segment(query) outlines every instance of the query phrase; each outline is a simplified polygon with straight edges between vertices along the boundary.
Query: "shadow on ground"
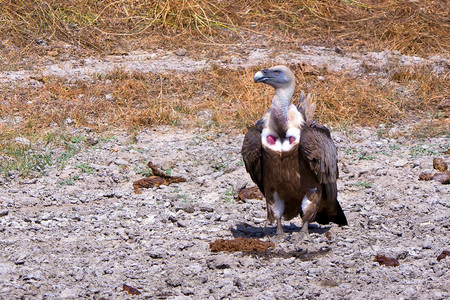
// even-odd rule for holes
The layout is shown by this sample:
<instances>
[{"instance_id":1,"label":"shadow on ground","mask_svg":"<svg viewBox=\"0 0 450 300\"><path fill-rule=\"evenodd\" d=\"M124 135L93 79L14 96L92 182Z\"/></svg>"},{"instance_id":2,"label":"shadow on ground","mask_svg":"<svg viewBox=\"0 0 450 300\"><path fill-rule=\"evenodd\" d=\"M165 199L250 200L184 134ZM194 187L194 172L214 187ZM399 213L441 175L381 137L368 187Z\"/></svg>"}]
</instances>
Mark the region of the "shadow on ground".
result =
<instances>
[{"instance_id":1,"label":"shadow on ground","mask_svg":"<svg viewBox=\"0 0 450 300\"><path fill-rule=\"evenodd\" d=\"M230 229L232 233L234 238L242 237L245 238L262 238L266 236L272 236L276 235L276 226L271 226L264 229L264 226L257 227L251 225L247 223L242 223ZM329 226L322 226L315 224L309 224L308 229L309 233L323 234L329 231L331 227ZM284 225L283 229L285 233L290 234L297 232L300 232L301 229L302 228L292 223L288 225Z\"/></svg>"}]
</instances>

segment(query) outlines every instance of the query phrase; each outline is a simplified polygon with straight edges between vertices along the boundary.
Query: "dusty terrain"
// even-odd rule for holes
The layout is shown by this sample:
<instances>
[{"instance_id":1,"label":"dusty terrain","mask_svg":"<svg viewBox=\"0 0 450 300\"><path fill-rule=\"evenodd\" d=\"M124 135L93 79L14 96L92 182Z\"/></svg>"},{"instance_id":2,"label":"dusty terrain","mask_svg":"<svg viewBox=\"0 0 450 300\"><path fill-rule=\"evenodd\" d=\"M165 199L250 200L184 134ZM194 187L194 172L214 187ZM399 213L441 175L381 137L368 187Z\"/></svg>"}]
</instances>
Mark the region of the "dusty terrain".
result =
<instances>
[{"instance_id":1,"label":"dusty terrain","mask_svg":"<svg viewBox=\"0 0 450 300\"><path fill-rule=\"evenodd\" d=\"M97 299L144 298L181 299L185 298L296 299L447 299L450 295L450 256L437 262L437 256L449 247L450 186L433 181L418 181L419 173L433 170L432 159L441 156L449 163L448 138L434 138L422 141L377 137L380 130L360 128L344 131L333 130L333 136L338 146L340 160L339 199L348 218L349 227L310 225L311 241L300 241L296 239L301 221L284 222L286 234L283 238L273 237L274 228L264 237L265 203L261 200L234 201L233 195L237 188L250 181L240 158L241 134L159 127L139 132L135 137L123 132L113 132L99 137L87 130L79 130L75 133L80 137L79 152L72 157L64 168L50 167L46 176L33 179L23 179L14 175L1 179L0 230L2 254L0 260L0 297L6 299L16 298L31 299L92 298ZM275 242L275 248L263 253L222 252L212 253L208 245L219 238L256 237ZM187 182L143 190L143 194L134 194L132 181L142 178L148 160L174 175L185 177ZM383 266L373 261L377 254L397 258L400 265L396 267ZM142 294L134 296L123 290L123 283L136 289ZM399 127L390 130L400 132L405 128Z\"/></svg>"}]
</instances>

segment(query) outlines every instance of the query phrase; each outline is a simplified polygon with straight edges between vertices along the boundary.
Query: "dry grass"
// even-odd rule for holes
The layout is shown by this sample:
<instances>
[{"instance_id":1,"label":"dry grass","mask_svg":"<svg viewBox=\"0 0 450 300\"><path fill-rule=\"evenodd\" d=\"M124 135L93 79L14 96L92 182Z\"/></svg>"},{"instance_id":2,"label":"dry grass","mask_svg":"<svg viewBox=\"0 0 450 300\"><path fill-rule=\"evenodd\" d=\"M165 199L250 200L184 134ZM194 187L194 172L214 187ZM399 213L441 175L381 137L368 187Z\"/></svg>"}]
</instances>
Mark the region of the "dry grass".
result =
<instances>
[{"instance_id":1,"label":"dry grass","mask_svg":"<svg viewBox=\"0 0 450 300\"><path fill-rule=\"evenodd\" d=\"M199 47L199 42L218 43L241 43L254 33L264 35L267 44L276 41L286 47L291 43L294 47L303 42L356 49L375 50L397 50L407 54L426 55L436 53L449 52L449 23L450 7L447 1L420 0L416 1L402 0L372 1L337 0L329 1L302 0L288 1L255 1L235 0L231 1L191 0L145 0L141 1L121 0L109 0L105 1L85 0L65 1L59 0L35 1L14 1L0 0L0 36L6 46L12 44L21 48L39 48L41 41L56 44L61 42L79 45L85 49L99 52L116 53L142 48L191 46Z\"/></svg>"},{"instance_id":2,"label":"dry grass","mask_svg":"<svg viewBox=\"0 0 450 300\"><path fill-rule=\"evenodd\" d=\"M311 0L277 1L147 0L138 1L124 0L72 0L22 1L0 0L0 70L20 69L34 62L36 57L59 60L99 54L119 54L134 50L175 49L182 47L188 49L190 54L209 58L230 46L245 45L238 48L245 52L247 46L269 46L273 48L296 49L302 44L336 46L352 51L365 50L372 51L397 50L403 53L424 56L449 53L450 7L446 1L417 0L358 1L350 0L317 1ZM163 124L186 126L244 129L260 117L270 104L272 92L268 86L254 84L251 77L259 67L235 70L216 68L188 74L172 74L129 73L118 70L93 79L76 81L53 77L38 78L42 85L35 87L2 87L0 95L0 169L10 164L6 169L40 169L51 161L51 155L35 153L29 146L16 144L13 139L18 136L53 141L55 131L62 136L68 123L77 127L86 126L98 131L116 128L134 129ZM448 74L437 75L427 67L399 68L392 66L388 83L342 73L334 73L307 66L293 66L298 82L297 96L301 89L313 94L317 103L316 117L322 122L335 125L344 124L370 125L395 122L412 117L425 120L414 128L418 136L448 134L449 113L436 110L437 102L448 96ZM70 137L60 138L70 154L73 147L66 146L73 144Z\"/></svg>"},{"instance_id":3,"label":"dry grass","mask_svg":"<svg viewBox=\"0 0 450 300\"><path fill-rule=\"evenodd\" d=\"M19 94L14 87L0 94L0 117L5 121L0 124L0 128L4 135L11 131L18 135L28 135L42 132L53 127L63 127L69 118L77 126L88 126L97 130L112 128L126 128L131 129L146 126L165 124L174 125L244 129L258 119L270 105L272 91L270 87L252 82L253 74L259 67L235 70L218 68L185 74L173 74L131 73L116 71L104 77L99 77L92 81L81 81L71 82L57 77L41 78L42 86L35 88L22 88ZM446 96L447 91L448 76L439 76L424 67L398 69L391 75L394 83L382 85L372 80L348 75L321 71L323 77L319 78L314 70L304 71L305 67L292 66L297 77L297 96L301 89L313 94L317 105L316 117L319 121L331 124L349 124L370 125L393 122L421 114L425 111L436 113L437 102ZM16 126L10 123L16 119Z\"/></svg>"},{"instance_id":4,"label":"dry grass","mask_svg":"<svg viewBox=\"0 0 450 300\"><path fill-rule=\"evenodd\" d=\"M273 92L267 85L253 83L253 73L262 67L243 69L229 69L215 68L192 73L176 74L128 73L119 70L92 80L73 81L56 77L39 78L41 85L33 88L4 87L0 95L0 173L9 174L17 170L24 176L41 172L47 165L57 163L61 165L76 152L83 137L73 137L68 133L72 127L88 127L98 132L117 128L135 131L144 127L167 124L173 126L215 128L222 130L238 129L244 130L258 119L270 105ZM396 122L412 117L423 120L413 128L413 136L420 137L448 134L449 117L436 109L437 103L447 95L448 76L439 76L424 67L415 69L409 68L398 69L391 74L391 84L382 85L372 80L341 73L331 73L320 69L321 78L316 75L319 71L311 67L306 71L304 66L291 66L297 75L297 97L301 89L313 94L317 104L316 117L319 121L334 125L372 125ZM63 146L62 155L55 155L52 150L35 150L41 148L42 142ZM14 139L19 136L31 140L30 146Z\"/></svg>"}]
</instances>

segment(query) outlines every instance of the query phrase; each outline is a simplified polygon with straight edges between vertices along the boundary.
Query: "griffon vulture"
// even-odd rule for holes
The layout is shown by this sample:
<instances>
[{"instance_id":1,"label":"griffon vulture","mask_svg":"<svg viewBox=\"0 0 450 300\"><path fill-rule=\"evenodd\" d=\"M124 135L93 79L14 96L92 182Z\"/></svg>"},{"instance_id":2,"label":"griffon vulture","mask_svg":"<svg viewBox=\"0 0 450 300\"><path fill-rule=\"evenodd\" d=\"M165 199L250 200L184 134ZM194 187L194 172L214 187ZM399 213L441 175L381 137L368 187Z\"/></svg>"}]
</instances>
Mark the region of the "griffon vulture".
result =
<instances>
[{"instance_id":1,"label":"griffon vulture","mask_svg":"<svg viewBox=\"0 0 450 300\"><path fill-rule=\"evenodd\" d=\"M315 221L321 224L327 224L333 222L339 225L347 225L347 220L337 199L337 188L336 181L338 177L337 156L336 146L331 138L329 130L323 125L315 123L312 119L315 107L311 102L309 96L305 99L303 91L297 108L291 102L295 87L295 77L291 70L285 66L277 66L257 72L254 76L254 82L268 84L274 88L275 92L270 109L246 133L241 151L247 172L266 198L267 210L267 222L272 223L275 218L277 225L277 234L283 233L281 218L289 220L299 215L303 218L302 232L308 233L308 224Z\"/></svg>"}]
</instances>

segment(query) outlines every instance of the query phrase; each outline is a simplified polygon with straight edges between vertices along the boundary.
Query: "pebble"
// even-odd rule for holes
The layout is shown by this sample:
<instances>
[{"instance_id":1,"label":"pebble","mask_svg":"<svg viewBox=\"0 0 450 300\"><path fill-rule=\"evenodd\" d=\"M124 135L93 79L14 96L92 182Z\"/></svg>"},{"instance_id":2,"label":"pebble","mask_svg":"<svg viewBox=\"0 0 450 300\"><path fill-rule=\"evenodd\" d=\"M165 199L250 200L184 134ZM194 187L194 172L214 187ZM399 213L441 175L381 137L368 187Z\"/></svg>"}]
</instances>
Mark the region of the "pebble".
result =
<instances>
[{"instance_id":1,"label":"pebble","mask_svg":"<svg viewBox=\"0 0 450 300\"><path fill-rule=\"evenodd\" d=\"M29 139L22 137L16 137L14 140L15 143L25 146L31 146L31 141Z\"/></svg>"},{"instance_id":2,"label":"pebble","mask_svg":"<svg viewBox=\"0 0 450 300\"><path fill-rule=\"evenodd\" d=\"M408 163L408 160L404 159L400 159L396 161L393 164L394 167L399 168L405 167Z\"/></svg>"}]
</instances>

